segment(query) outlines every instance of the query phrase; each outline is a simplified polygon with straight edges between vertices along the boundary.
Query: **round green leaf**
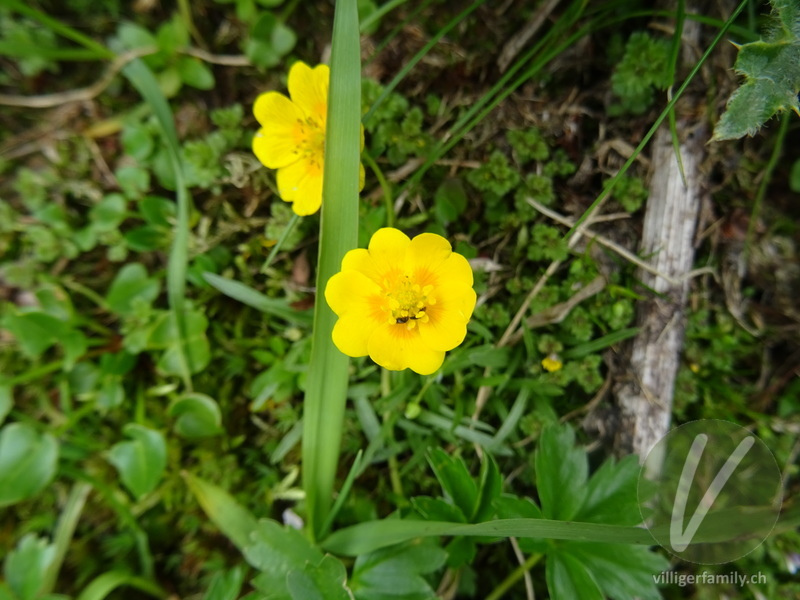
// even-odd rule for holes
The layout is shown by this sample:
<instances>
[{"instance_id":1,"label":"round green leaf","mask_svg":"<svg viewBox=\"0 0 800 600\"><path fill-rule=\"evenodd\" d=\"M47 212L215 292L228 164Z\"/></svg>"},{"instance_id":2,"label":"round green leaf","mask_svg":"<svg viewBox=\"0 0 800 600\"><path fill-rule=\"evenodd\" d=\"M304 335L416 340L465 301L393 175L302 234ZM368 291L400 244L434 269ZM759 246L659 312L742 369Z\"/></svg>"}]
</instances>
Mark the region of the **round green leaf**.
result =
<instances>
[{"instance_id":1,"label":"round green leaf","mask_svg":"<svg viewBox=\"0 0 800 600\"><path fill-rule=\"evenodd\" d=\"M204 90L213 89L215 81L213 74L209 68L202 62L198 59L193 57L181 57L178 63L178 68L182 81L186 84L195 88Z\"/></svg>"},{"instance_id":2,"label":"round green leaf","mask_svg":"<svg viewBox=\"0 0 800 600\"><path fill-rule=\"evenodd\" d=\"M127 315L133 310L133 300L140 298L149 304L159 295L160 285L157 280L149 278L145 267L138 263L131 263L126 265L121 269L112 283L106 299L111 310L115 313L121 315Z\"/></svg>"},{"instance_id":3,"label":"round green leaf","mask_svg":"<svg viewBox=\"0 0 800 600\"><path fill-rule=\"evenodd\" d=\"M129 423L123 429L124 433L133 439L131 441L119 442L111 448L108 454L108 459L117 469L124 485L137 499L154 490L161 478L166 467L166 445L163 435L158 431L136 424Z\"/></svg>"},{"instance_id":4,"label":"round green leaf","mask_svg":"<svg viewBox=\"0 0 800 600\"><path fill-rule=\"evenodd\" d=\"M53 436L47 433L41 435L30 425L19 423L7 424L0 432L0 507L9 505L34 496L47 486L55 475L59 452L58 442Z\"/></svg>"},{"instance_id":5,"label":"round green leaf","mask_svg":"<svg viewBox=\"0 0 800 600\"><path fill-rule=\"evenodd\" d=\"M176 417L175 430L179 435L188 438L198 438L214 436L224 432L221 426L221 415L219 407L214 399L204 394L192 393L183 396L175 401L169 409L170 416Z\"/></svg>"}]
</instances>

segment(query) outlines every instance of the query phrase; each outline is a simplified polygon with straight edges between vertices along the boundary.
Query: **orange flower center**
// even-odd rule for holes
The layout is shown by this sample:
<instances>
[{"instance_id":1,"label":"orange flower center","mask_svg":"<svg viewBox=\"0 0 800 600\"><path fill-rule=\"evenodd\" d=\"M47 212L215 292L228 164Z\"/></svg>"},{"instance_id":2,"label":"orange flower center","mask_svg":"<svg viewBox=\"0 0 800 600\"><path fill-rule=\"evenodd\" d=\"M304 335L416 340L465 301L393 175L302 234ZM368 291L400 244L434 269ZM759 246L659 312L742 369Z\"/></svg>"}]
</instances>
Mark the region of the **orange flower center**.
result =
<instances>
[{"instance_id":1,"label":"orange flower center","mask_svg":"<svg viewBox=\"0 0 800 600\"><path fill-rule=\"evenodd\" d=\"M384 283L385 296L388 301L384 308L387 314L387 321L391 324L404 324L408 330L413 330L418 322L425 323L429 321L428 308L436 303L432 285L421 286L413 281L409 275L399 277L392 285L387 279Z\"/></svg>"}]
</instances>

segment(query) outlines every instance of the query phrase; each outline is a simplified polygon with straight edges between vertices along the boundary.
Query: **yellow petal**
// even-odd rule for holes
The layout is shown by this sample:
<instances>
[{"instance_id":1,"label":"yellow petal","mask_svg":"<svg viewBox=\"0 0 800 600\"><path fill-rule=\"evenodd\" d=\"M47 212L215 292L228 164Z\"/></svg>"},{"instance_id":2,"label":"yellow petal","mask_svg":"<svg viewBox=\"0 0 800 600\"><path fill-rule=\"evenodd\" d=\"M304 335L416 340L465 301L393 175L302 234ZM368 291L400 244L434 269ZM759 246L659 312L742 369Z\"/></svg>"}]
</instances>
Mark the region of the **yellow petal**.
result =
<instances>
[{"instance_id":1,"label":"yellow petal","mask_svg":"<svg viewBox=\"0 0 800 600\"><path fill-rule=\"evenodd\" d=\"M303 158L278 170L277 177L277 182L279 194L284 201L295 203L292 207L295 213L301 216L311 215L320 209L322 198L322 169L320 165Z\"/></svg>"},{"instance_id":2,"label":"yellow petal","mask_svg":"<svg viewBox=\"0 0 800 600\"><path fill-rule=\"evenodd\" d=\"M359 191L363 190L365 183L365 170L363 166L363 164L359 164Z\"/></svg>"},{"instance_id":3,"label":"yellow petal","mask_svg":"<svg viewBox=\"0 0 800 600\"><path fill-rule=\"evenodd\" d=\"M403 270L405 261L405 257L407 249L410 243L408 236L399 230L394 228L382 228L375 232L370 240L368 248L369 254L374 263L376 270L385 276L389 273Z\"/></svg>"},{"instance_id":4,"label":"yellow petal","mask_svg":"<svg viewBox=\"0 0 800 600\"><path fill-rule=\"evenodd\" d=\"M276 92L269 92L259 96L254 105L254 113L257 119L262 126L253 139L253 150L260 162L269 168L280 168L296 161L299 157L298 149L305 136L301 123L304 117L303 111L285 96Z\"/></svg>"},{"instance_id":5,"label":"yellow petal","mask_svg":"<svg viewBox=\"0 0 800 600\"><path fill-rule=\"evenodd\" d=\"M442 351L449 351L461 344L466 336L467 325L475 305L476 297L474 290L463 285L461 289L455 288L448 290L451 294L441 293L437 294L437 303L426 308L426 313L429 321L419 324L420 333L423 340L431 349Z\"/></svg>"},{"instance_id":6,"label":"yellow petal","mask_svg":"<svg viewBox=\"0 0 800 600\"><path fill-rule=\"evenodd\" d=\"M292 67L289 73L288 84L289 92L292 99L298 106L322 128L325 128L327 113L328 91L330 75L329 67L325 65L319 65L313 69L303 62L298 60Z\"/></svg>"},{"instance_id":7,"label":"yellow petal","mask_svg":"<svg viewBox=\"0 0 800 600\"><path fill-rule=\"evenodd\" d=\"M372 319L378 322L385 320L385 315L373 315L376 295L379 303L381 295L381 288L365 275L356 271L344 271L335 274L329 280L325 289L325 299L335 314L341 316L353 313L360 315L364 320Z\"/></svg>"},{"instance_id":8,"label":"yellow petal","mask_svg":"<svg viewBox=\"0 0 800 600\"><path fill-rule=\"evenodd\" d=\"M444 359L444 352L434 350L425 343L419 333L418 328L408 330L404 324L385 324L376 328L369 339L368 348L370 357L379 365L389 370L400 370L409 368L422 375L428 375L439 369Z\"/></svg>"},{"instance_id":9,"label":"yellow petal","mask_svg":"<svg viewBox=\"0 0 800 600\"><path fill-rule=\"evenodd\" d=\"M452 248L449 242L443 237L436 234L428 233L424 233L414 237L409 246L407 252L406 268L411 272L417 273L419 271L431 273L436 273L441 265L452 255Z\"/></svg>"},{"instance_id":10,"label":"yellow petal","mask_svg":"<svg viewBox=\"0 0 800 600\"><path fill-rule=\"evenodd\" d=\"M377 321L365 320L359 315L352 313L338 319L332 331L332 338L334 343L339 350L346 355L352 357L361 357L368 355L368 343L373 333L380 325Z\"/></svg>"},{"instance_id":11,"label":"yellow petal","mask_svg":"<svg viewBox=\"0 0 800 600\"><path fill-rule=\"evenodd\" d=\"M433 266L433 260L429 261L426 267L415 272L419 285L434 285L434 294L436 298L448 292L442 291L451 286L460 286L473 287L473 272L468 260L458 253L451 253L445 260Z\"/></svg>"}]
</instances>

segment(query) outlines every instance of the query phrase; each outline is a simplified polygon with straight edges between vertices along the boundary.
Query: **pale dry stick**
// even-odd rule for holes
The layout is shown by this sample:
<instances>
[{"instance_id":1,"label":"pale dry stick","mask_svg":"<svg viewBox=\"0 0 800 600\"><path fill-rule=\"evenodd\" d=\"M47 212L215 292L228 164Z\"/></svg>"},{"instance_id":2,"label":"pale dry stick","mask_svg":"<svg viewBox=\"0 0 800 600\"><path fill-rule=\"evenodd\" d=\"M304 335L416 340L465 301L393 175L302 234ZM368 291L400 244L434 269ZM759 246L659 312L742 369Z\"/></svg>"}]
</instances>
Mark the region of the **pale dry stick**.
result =
<instances>
[{"instance_id":1,"label":"pale dry stick","mask_svg":"<svg viewBox=\"0 0 800 600\"><path fill-rule=\"evenodd\" d=\"M127 64L136 59L158 52L158 48L152 47L132 49L119 55L112 61L98 80L94 83L84 88L51 94L32 96L0 94L0 105L34 108L50 108L69 103L91 100L101 94L111 83L116 76ZM195 57L208 63L229 66L245 67L253 65L245 55L215 55L199 48L184 48L177 52Z\"/></svg>"},{"instance_id":2,"label":"pale dry stick","mask_svg":"<svg viewBox=\"0 0 800 600\"><path fill-rule=\"evenodd\" d=\"M523 576L525 584L527 597L528 600L535 600L535 596L532 581L529 570L525 570ZM519 546L517 539L514 537L510 537L509 539L516 557L521 567L526 563L526 559Z\"/></svg>"},{"instance_id":3,"label":"pale dry stick","mask_svg":"<svg viewBox=\"0 0 800 600\"><path fill-rule=\"evenodd\" d=\"M606 285L606 278L602 275L598 275L597 277L577 291L576 293L567 300L556 305L550 307L536 314L532 315L524 322L527 329L532 329L562 322L566 317L578 304L600 292ZM523 330L518 330L513 334L509 340L508 345L514 345L519 342L523 335Z\"/></svg>"},{"instance_id":4,"label":"pale dry stick","mask_svg":"<svg viewBox=\"0 0 800 600\"><path fill-rule=\"evenodd\" d=\"M116 76L127 64L136 59L157 52L157 48L150 47L134 49L119 55L108 66L101 77L94 83L87 87L58 93L35 96L27 96L0 94L0 105L34 108L50 108L69 103L90 100L102 93L111 83Z\"/></svg>"},{"instance_id":5,"label":"pale dry stick","mask_svg":"<svg viewBox=\"0 0 800 600\"><path fill-rule=\"evenodd\" d=\"M591 231L585 230L586 237L606 247L640 268L652 274L662 278L666 281L674 285L678 285L680 280L675 279L653 267L623 247L608 239ZM544 206L531 198L526 198L527 202L538 211L552 219L568 227L574 226L574 221Z\"/></svg>"},{"instance_id":6,"label":"pale dry stick","mask_svg":"<svg viewBox=\"0 0 800 600\"><path fill-rule=\"evenodd\" d=\"M541 27L559 3L561 0L551 0L542 7L524 27L505 44L497 61L497 64L501 73L505 72L509 65L528 42Z\"/></svg>"}]
</instances>

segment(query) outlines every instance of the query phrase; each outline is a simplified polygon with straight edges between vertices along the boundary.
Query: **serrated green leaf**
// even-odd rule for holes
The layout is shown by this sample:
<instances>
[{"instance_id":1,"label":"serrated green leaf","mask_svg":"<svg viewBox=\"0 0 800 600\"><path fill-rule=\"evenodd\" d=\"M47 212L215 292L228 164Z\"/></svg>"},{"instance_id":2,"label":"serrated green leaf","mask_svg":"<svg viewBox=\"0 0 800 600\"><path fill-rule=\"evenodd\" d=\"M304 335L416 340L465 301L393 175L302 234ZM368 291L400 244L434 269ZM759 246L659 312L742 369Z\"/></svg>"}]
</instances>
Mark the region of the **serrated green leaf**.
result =
<instances>
[{"instance_id":1,"label":"serrated green leaf","mask_svg":"<svg viewBox=\"0 0 800 600\"><path fill-rule=\"evenodd\" d=\"M574 518L585 498L588 469L586 454L582 449L575 446L574 431L568 426L548 426L542 431L535 457L536 484L543 514L548 519L568 521Z\"/></svg>"},{"instance_id":2,"label":"serrated green leaf","mask_svg":"<svg viewBox=\"0 0 800 600\"><path fill-rule=\"evenodd\" d=\"M346 584L346 569L340 561L331 555L326 555L318 565L307 564L301 569L294 569L288 573L287 581L288 589L293 600L353 600L353 596Z\"/></svg>"},{"instance_id":3,"label":"serrated green leaf","mask_svg":"<svg viewBox=\"0 0 800 600\"><path fill-rule=\"evenodd\" d=\"M470 518L475 514L478 500L478 489L462 459L450 456L443 450L439 448L433 448L428 451L427 459L446 497L456 506L460 509L462 513Z\"/></svg>"},{"instance_id":4,"label":"serrated green leaf","mask_svg":"<svg viewBox=\"0 0 800 600\"><path fill-rule=\"evenodd\" d=\"M548 555L546 566L546 580L551 600L573 600L577 598L581 600L603 600L604 597L597 582L585 566L576 558L570 554L558 553Z\"/></svg>"},{"instance_id":5,"label":"serrated green leaf","mask_svg":"<svg viewBox=\"0 0 800 600\"><path fill-rule=\"evenodd\" d=\"M129 423L123 427L123 433L134 439L116 444L108 451L108 459L116 468L125 487L138 499L153 491L161 479L166 467L166 445L163 435L158 431L133 423Z\"/></svg>"},{"instance_id":6,"label":"serrated green leaf","mask_svg":"<svg viewBox=\"0 0 800 600\"><path fill-rule=\"evenodd\" d=\"M435 571L442 567L447 557L446 552L430 540L419 540L414 542L392 546L358 557L354 565L350 585L356 600L387 600L399 598L406 600L432 600L436 595L427 582L421 575Z\"/></svg>"},{"instance_id":7,"label":"serrated green leaf","mask_svg":"<svg viewBox=\"0 0 800 600\"><path fill-rule=\"evenodd\" d=\"M604 597L617 598L639 598L643 600L659 600L661 596L655 583L653 575L669 569L669 561L661 555L651 551L647 547L612 544L569 542L559 548L560 557L568 554L586 569L602 591Z\"/></svg>"},{"instance_id":8,"label":"serrated green leaf","mask_svg":"<svg viewBox=\"0 0 800 600\"><path fill-rule=\"evenodd\" d=\"M169 416L176 417L175 430L179 435L189 438L200 438L218 435L224 432L221 426L221 413L218 405L215 400L205 394L197 393L189 393L180 397L169 407Z\"/></svg>"},{"instance_id":9,"label":"serrated green leaf","mask_svg":"<svg viewBox=\"0 0 800 600\"><path fill-rule=\"evenodd\" d=\"M58 441L49 433L39 434L32 426L21 423L11 423L4 426L0 432L0 507L9 505L34 496L46 487L55 475L59 453Z\"/></svg>"},{"instance_id":10,"label":"serrated green leaf","mask_svg":"<svg viewBox=\"0 0 800 600\"><path fill-rule=\"evenodd\" d=\"M712 139L717 141L737 138L753 134L769 119L777 113L792 110L800 116L800 103L797 96L800 91L800 24L797 3L786 0L772 0L774 25L766 40L739 45L739 53L734 67L737 72L745 77L745 81L732 95L728 102L726 110L715 127Z\"/></svg>"},{"instance_id":11,"label":"serrated green leaf","mask_svg":"<svg viewBox=\"0 0 800 600\"><path fill-rule=\"evenodd\" d=\"M640 469L638 457L630 455L616 463L612 456L591 476L586 488L585 500L574 518L579 521L633 526L641 523L642 519L640 511L637 491Z\"/></svg>"}]
</instances>

